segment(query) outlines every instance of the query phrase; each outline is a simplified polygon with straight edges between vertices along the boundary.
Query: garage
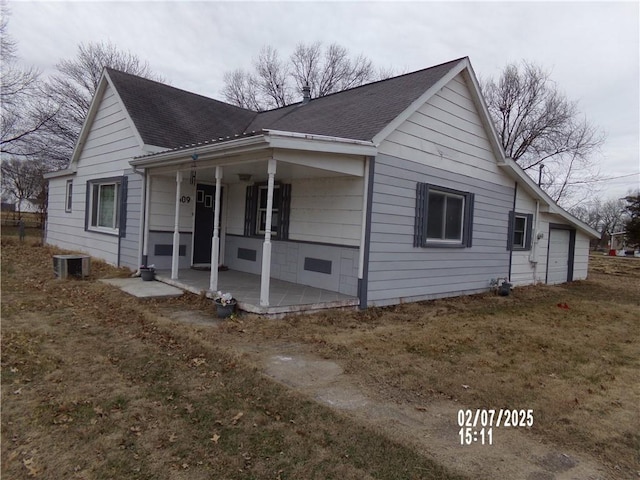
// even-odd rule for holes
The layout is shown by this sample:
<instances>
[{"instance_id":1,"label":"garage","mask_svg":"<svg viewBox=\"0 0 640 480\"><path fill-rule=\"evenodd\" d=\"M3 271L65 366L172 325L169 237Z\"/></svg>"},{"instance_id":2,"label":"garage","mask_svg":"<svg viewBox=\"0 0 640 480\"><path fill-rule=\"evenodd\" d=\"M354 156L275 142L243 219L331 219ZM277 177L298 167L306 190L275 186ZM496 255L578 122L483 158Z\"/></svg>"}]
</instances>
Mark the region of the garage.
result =
<instances>
[{"instance_id":1,"label":"garage","mask_svg":"<svg viewBox=\"0 0 640 480\"><path fill-rule=\"evenodd\" d=\"M573 254L575 246L575 231L563 225L550 225L547 264L547 273L546 284L553 284L564 283L573 279Z\"/></svg>"}]
</instances>

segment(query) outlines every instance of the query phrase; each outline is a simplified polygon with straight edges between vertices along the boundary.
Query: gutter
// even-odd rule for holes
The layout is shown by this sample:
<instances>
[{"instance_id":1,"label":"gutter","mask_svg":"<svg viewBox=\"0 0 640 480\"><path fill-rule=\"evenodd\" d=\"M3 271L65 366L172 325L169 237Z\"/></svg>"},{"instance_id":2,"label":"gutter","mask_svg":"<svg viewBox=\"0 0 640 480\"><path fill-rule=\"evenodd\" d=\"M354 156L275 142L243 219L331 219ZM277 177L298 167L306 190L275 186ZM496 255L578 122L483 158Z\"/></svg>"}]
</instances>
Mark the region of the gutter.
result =
<instances>
[{"instance_id":1,"label":"gutter","mask_svg":"<svg viewBox=\"0 0 640 480\"><path fill-rule=\"evenodd\" d=\"M159 166L169 166L182 164L186 162L192 162L190 153L198 155L198 160L211 159L213 158L239 154L261 149L270 146L263 135L235 139L213 143L196 144L192 147L188 147L176 149L135 158L128 163L134 167Z\"/></svg>"},{"instance_id":2,"label":"gutter","mask_svg":"<svg viewBox=\"0 0 640 480\"><path fill-rule=\"evenodd\" d=\"M45 173L43 176L44 179L50 179L62 177L75 175L76 174L76 170L75 165L74 167L57 171Z\"/></svg>"},{"instance_id":3,"label":"gutter","mask_svg":"<svg viewBox=\"0 0 640 480\"><path fill-rule=\"evenodd\" d=\"M193 162L192 156L197 156L198 161L209 160L244 154L270 148L317 151L357 155L374 156L378 150L372 142L345 138L271 130L264 130L261 134L217 141L196 144L162 152L134 158L130 163L133 167L160 167L175 166Z\"/></svg>"}]
</instances>

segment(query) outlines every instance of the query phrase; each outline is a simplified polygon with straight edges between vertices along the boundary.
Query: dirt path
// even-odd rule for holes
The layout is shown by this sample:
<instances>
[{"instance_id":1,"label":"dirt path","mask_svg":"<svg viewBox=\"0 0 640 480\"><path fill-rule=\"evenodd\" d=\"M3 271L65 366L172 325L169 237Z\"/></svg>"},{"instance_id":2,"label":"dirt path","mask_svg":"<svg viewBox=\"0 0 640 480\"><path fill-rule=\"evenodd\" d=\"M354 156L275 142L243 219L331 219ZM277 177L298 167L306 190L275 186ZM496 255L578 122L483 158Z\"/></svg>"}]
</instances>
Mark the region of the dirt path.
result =
<instances>
[{"instance_id":1,"label":"dirt path","mask_svg":"<svg viewBox=\"0 0 640 480\"><path fill-rule=\"evenodd\" d=\"M400 442L410 445L444 465L472 478L540 480L567 480L571 479L590 480L612 478L604 467L599 465L592 459L576 453L541 443L523 429L493 428L493 445L481 445L461 446L456 412L462 407L454 402L431 402L419 406L394 403L381 399L354 375L345 373L340 365L335 362L315 356L302 344L273 343L228 345L266 375L287 386L356 419L374 426Z\"/></svg>"}]
</instances>

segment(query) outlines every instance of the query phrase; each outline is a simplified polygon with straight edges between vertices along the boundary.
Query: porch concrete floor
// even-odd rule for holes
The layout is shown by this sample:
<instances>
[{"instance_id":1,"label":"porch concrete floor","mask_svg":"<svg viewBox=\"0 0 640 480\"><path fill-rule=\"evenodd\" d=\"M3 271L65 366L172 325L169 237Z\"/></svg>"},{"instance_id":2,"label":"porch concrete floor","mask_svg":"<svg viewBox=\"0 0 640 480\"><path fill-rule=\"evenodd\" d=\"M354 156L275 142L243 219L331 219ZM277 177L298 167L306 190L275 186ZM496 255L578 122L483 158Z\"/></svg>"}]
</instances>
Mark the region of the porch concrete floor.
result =
<instances>
[{"instance_id":1,"label":"porch concrete floor","mask_svg":"<svg viewBox=\"0 0 640 480\"><path fill-rule=\"evenodd\" d=\"M270 315L300 312L307 312L331 308L355 307L360 304L358 298L327 290L293 283L271 278L270 284L269 307L260 306L260 296L261 276L232 270L219 271L218 290L225 292L231 292L238 303L238 309L253 313ZM156 270L156 279L160 281L197 294L205 291L210 298L213 293L209 291L210 272L205 270L179 269L177 280L172 280L170 270Z\"/></svg>"}]
</instances>

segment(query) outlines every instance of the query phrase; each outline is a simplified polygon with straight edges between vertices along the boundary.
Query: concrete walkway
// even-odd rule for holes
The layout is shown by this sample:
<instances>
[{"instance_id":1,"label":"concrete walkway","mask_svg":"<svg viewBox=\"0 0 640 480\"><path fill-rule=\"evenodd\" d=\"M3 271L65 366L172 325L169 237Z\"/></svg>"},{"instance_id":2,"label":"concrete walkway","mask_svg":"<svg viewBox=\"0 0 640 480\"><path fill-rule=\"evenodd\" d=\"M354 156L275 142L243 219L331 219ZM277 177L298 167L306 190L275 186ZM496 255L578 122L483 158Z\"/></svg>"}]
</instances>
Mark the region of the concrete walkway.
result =
<instances>
[{"instance_id":1,"label":"concrete walkway","mask_svg":"<svg viewBox=\"0 0 640 480\"><path fill-rule=\"evenodd\" d=\"M178 297L184 294L183 290L158 281L144 281L140 278L113 278L111 279L100 279L101 282L114 286L129 294L139 298L167 298Z\"/></svg>"},{"instance_id":2,"label":"concrete walkway","mask_svg":"<svg viewBox=\"0 0 640 480\"><path fill-rule=\"evenodd\" d=\"M593 458L552 444L546 444L523 428L493 428L492 444L482 445L480 441L470 445L461 445L457 415L461 405L451 401L433 401L420 405L409 405L386 400L369 390L357 377L344 372L339 363L311 354L301 344L265 344L258 345L241 344L228 347L242 354L268 376L285 385L366 424L373 425L398 442L412 444L418 451L471 478L484 479L561 480L604 480L610 478L606 469Z\"/></svg>"}]
</instances>

